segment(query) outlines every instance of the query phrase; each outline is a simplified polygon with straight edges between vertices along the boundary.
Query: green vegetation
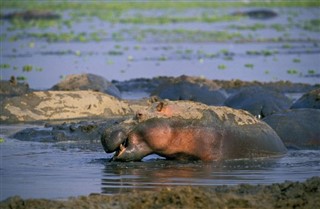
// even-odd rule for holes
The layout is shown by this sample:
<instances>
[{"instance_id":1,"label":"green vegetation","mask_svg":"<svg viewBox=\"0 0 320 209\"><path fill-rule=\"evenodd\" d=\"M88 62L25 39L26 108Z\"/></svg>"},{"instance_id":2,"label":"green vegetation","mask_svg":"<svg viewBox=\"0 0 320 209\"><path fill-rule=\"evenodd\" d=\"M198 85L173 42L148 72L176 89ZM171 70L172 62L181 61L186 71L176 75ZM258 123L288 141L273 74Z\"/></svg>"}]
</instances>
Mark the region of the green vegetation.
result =
<instances>
[{"instance_id":1,"label":"green vegetation","mask_svg":"<svg viewBox=\"0 0 320 209\"><path fill-rule=\"evenodd\" d=\"M0 143L6 142L5 141L5 139L1 137L0 138Z\"/></svg>"},{"instance_id":2,"label":"green vegetation","mask_svg":"<svg viewBox=\"0 0 320 209\"><path fill-rule=\"evenodd\" d=\"M26 81L28 79L24 76L18 76L15 78L19 81Z\"/></svg>"},{"instance_id":3,"label":"green vegetation","mask_svg":"<svg viewBox=\"0 0 320 209\"><path fill-rule=\"evenodd\" d=\"M221 70L225 70L227 68L226 65L222 64L220 64L219 66L218 64L218 69Z\"/></svg>"},{"instance_id":4,"label":"green vegetation","mask_svg":"<svg viewBox=\"0 0 320 209\"><path fill-rule=\"evenodd\" d=\"M289 74L293 74L291 75L295 74L298 74L298 70L294 69L291 69L287 70L288 75Z\"/></svg>"},{"instance_id":5,"label":"green vegetation","mask_svg":"<svg viewBox=\"0 0 320 209\"><path fill-rule=\"evenodd\" d=\"M123 52L122 51L118 51L112 50L108 52L109 55L114 56L119 56L123 55Z\"/></svg>"},{"instance_id":6,"label":"green vegetation","mask_svg":"<svg viewBox=\"0 0 320 209\"><path fill-rule=\"evenodd\" d=\"M243 65L247 68L253 69L254 67L254 65L252 64L248 64L250 63Z\"/></svg>"},{"instance_id":7,"label":"green vegetation","mask_svg":"<svg viewBox=\"0 0 320 209\"><path fill-rule=\"evenodd\" d=\"M108 2L98 1L90 1L83 3L80 1L54 1L50 0L44 1L40 1L32 0L28 1L14 0L9 1L1 1L1 6L4 8L12 8L35 9L56 10L56 11L77 9L75 10L92 12L97 11L108 11L119 12L127 10L136 9L146 10L155 9L178 9L201 8L210 8L215 9L223 7L239 7L243 6L252 7L313 7L320 6L320 2L313 0L278 1L277 0L265 1L252 1L245 3L238 1L229 1L225 2L221 1L172 1L168 0L158 1L132 1L120 2L112 1Z\"/></svg>"},{"instance_id":8,"label":"green vegetation","mask_svg":"<svg viewBox=\"0 0 320 209\"><path fill-rule=\"evenodd\" d=\"M253 50L248 50L246 53L246 54L251 55L257 55L270 56L278 53L278 51L274 50L275 51L267 50L263 50L259 51Z\"/></svg>"},{"instance_id":9,"label":"green vegetation","mask_svg":"<svg viewBox=\"0 0 320 209\"><path fill-rule=\"evenodd\" d=\"M316 71L314 70L308 70L308 74L311 75L317 74L316 73Z\"/></svg>"},{"instance_id":10,"label":"green vegetation","mask_svg":"<svg viewBox=\"0 0 320 209\"><path fill-rule=\"evenodd\" d=\"M318 32L320 32L320 19L312 19L310 20L309 20L305 22L304 23L301 27L306 30Z\"/></svg>"},{"instance_id":11,"label":"green vegetation","mask_svg":"<svg viewBox=\"0 0 320 209\"><path fill-rule=\"evenodd\" d=\"M22 68L23 72L31 72L33 68L34 67L30 65L27 65L23 66L23 70Z\"/></svg>"},{"instance_id":12,"label":"green vegetation","mask_svg":"<svg viewBox=\"0 0 320 209\"><path fill-rule=\"evenodd\" d=\"M265 25L260 23L255 23L257 24L249 25L233 25L229 26L229 28L239 30L250 30L255 31L261 29L265 29L266 27Z\"/></svg>"},{"instance_id":13,"label":"green vegetation","mask_svg":"<svg viewBox=\"0 0 320 209\"><path fill-rule=\"evenodd\" d=\"M300 63L302 61L300 59L296 58L295 57L292 61L295 63Z\"/></svg>"},{"instance_id":14,"label":"green vegetation","mask_svg":"<svg viewBox=\"0 0 320 209\"><path fill-rule=\"evenodd\" d=\"M11 66L8 64L0 64L0 69L9 69Z\"/></svg>"}]
</instances>

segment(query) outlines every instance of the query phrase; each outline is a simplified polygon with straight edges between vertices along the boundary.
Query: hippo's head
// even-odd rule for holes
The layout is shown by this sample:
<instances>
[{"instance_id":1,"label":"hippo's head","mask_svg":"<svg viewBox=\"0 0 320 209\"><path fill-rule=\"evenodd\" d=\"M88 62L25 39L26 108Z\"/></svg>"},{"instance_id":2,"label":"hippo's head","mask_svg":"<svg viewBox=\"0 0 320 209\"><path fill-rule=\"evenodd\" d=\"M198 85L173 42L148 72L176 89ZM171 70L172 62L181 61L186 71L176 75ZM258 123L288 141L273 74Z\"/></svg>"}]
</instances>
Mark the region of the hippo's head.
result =
<instances>
[{"instance_id":1,"label":"hippo's head","mask_svg":"<svg viewBox=\"0 0 320 209\"><path fill-rule=\"evenodd\" d=\"M153 138L158 133L160 138L164 138L159 135L163 134L170 129L167 123L164 119L172 117L174 114L174 106L171 106L164 102L158 102L143 110L138 111L133 119L117 124L111 127L106 129L102 135L101 140L104 149L106 153L111 153L115 152L112 161L139 161L144 157L154 152L155 151L149 147L156 145L154 144L150 145L151 144L146 143L151 141L145 140L149 138L151 134ZM164 145L155 144L158 146L162 146Z\"/></svg>"}]
</instances>

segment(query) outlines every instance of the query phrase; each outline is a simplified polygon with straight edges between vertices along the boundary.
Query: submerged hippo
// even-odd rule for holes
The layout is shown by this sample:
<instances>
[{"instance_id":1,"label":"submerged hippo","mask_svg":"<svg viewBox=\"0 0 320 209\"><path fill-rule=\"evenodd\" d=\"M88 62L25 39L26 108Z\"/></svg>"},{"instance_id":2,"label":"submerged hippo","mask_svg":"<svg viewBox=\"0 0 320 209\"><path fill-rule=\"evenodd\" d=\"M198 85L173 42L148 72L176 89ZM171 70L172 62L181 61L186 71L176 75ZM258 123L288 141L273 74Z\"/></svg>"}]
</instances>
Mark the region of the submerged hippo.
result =
<instances>
[{"instance_id":1,"label":"submerged hippo","mask_svg":"<svg viewBox=\"0 0 320 209\"><path fill-rule=\"evenodd\" d=\"M157 154L168 159L213 161L227 159L249 158L256 157L278 156L286 153L286 148L276 133L265 123L256 118L246 111L233 109L226 107L215 107L189 101L181 101L169 102L154 103L146 110L137 112L136 118L130 121L126 121L110 128L106 129L101 138L102 145L107 153L116 152L111 160L122 161L139 161L144 157L151 154Z\"/></svg>"},{"instance_id":2,"label":"submerged hippo","mask_svg":"<svg viewBox=\"0 0 320 209\"><path fill-rule=\"evenodd\" d=\"M263 119L266 123L272 127L285 144L287 148L296 149L313 149L320 150L320 109L304 108L299 108L297 109L292 109L280 112L269 116Z\"/></svg>"}]
</instances>

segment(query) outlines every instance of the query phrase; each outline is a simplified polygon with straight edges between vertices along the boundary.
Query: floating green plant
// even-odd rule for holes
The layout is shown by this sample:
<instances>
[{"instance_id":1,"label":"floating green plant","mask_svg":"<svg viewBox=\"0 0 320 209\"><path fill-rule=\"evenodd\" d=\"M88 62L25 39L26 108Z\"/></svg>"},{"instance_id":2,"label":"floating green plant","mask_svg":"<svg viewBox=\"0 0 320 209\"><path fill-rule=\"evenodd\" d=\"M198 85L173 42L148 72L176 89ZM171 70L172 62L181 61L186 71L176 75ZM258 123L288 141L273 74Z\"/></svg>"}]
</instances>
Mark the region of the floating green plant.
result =
<instances>
[{"instance_id":1,"label":"floating green plant","mask_svg":"<svg viewBox=\"0 0 320 209\"><path fill-rule=\"evenodd\" d=\"M313 75L317 72L314 70L308 70L308 74Z\"/></svg>"},{"instance_id":2,"label":"floating green plant","mask_svg":"<svg viewBox=\"0 0 320 209\"><path fill-rule=\"evenodd\" d=\"M5 139L1 137L0 138L0 143L6 142L5 141Z\"/></svg>"},{"instance_id":3,"label":"floating green plant","mask_svg":"<svg viewBox=\"0 0 320 209\"><path fill-rule=\"evenodd\" d=\"M239 30L250 30L255 31L260 29L264 29L266 28L265 24L257 23L256 24L250 25L233 25L229 26L229 28Z\"/></svg>"},{"instance_id":4,"label":"floating green plant","mask_svg":"<svg viewBox=\"0 0 320 209\"><path fill-rule=\"evenodd\" d=\"M310 19L312 20L305 21L301 27L306 30L311 31L320 32L320 19Z\"/></svg>"},{"instance_id":5,"label":"floating green plant","mask_svg":"<svg viewBox=\"0 0 320 209\"><path fill-rule=\"evenodd\" d=\"M33 68L33 66L29 65L24 65L22 69L24 73L25 72L31 72Z\"/></svg>"},{"instance_id":6,"label":"floating green plant","mask_svg":"<svg viewBox=\"0 0 320 209\"><path fill-rule=\"evenodd\" d=\"M11 66L8 64L0 64L0 69L9 69Z\"/></svg>"},{"instance_id":7,"label":"floating green plant","mask_svg":"<svg viewBox=\"0 0 320 209\"><path fill-rule=\"evenodd\" d=\"M292 61L295 63L300 63L302 61L300 59L296 58L295 57Z\"/></svg>"},{"instance_id":8,"label":"floating green plant","mask_svg":"<svg viewBox=\"0 0 320 209\"><path fill-rule=\"evenodd\" d=\"M254 65L252 64L248 64L250 63L243 65L247 68L253 69L254 67Z\"/></svg>"},{"instance_id":9,"label":"floating green plant","mask_svg":"<svg viewBox=\"0 0 320 209\"><path fill-rule=\"evenodd\" d=\"M109 59L109 61L108 59L106 63L108 64L106 65L113 65L114 63L114 61L113 61Z\"/></svg>"},{"instance_id":10,"label":"floating green plant","mask_svg":"<svg viewBox=\"0 0 320 209\"><path fill-rule=\"evenodd\" d=\"M288 75L289 74L293 74L291 75L295 74L298 74L298 70L294 69L291 69L287 70Z\"/></svg>"},{"instance_id":11,"label":"floating green plant","mask_svg":"<svg viewBox=\"0 0 320 209\"><path fill-rule=\"evenodd\" d=\"M122 51L118 51L112 50L108 52L109 55L114 56L118 56L123 55L123 52Z\"/></svg>"},{"instance_id":12,"label":"floating green plant","mask_svg":"<svg viewBox=\"0 0 320 209\"><path fill-rule=\"evenodd\" d=\"M161 61L166 61L168 59L165 55L161 55L158 60Z\"/></svg>"},{"instance_id":13,"label":"floating green plant","mask_svg":"<svg viewBox=\"0 0 320 209\"><path fill-rule=\"evenodd\" d=\"M24 76L18 76L15 78L19 81L26 81L28 79Z\"/></svg>"},{"instance_id":14,"label":"floating green plant","mask_svg":"<svg viewBox=\"0 0 320 209\"><path fill-rule=\"evenodd\" d=\"M36 66L35 71L40 72L44 71L43 70L43 68L39 67L37 67Z\"/></svg>"},{"instance_id":15,"label":"floating green plant","mask_svg":"<svg viewBox=\"0 0 320 209\"><path fill-rule=\"evenodd\" d=\"M221 70L225 70L227 68L226 65L222 64L220 64L219 66L218 64L218 69Z\"/></svg>"}]
</instances>

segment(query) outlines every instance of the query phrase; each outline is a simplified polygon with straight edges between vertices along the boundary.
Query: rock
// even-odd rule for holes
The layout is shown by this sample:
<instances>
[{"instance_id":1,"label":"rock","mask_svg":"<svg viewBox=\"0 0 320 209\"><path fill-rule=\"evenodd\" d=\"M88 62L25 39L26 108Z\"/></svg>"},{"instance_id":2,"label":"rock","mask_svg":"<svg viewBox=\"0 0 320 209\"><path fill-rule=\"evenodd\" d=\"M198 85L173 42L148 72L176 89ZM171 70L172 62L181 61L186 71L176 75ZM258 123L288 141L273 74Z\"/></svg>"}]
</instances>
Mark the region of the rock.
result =
<instances>
[{"instance_id":1,"label":"rock","mask_svg":"<svg viewBox=\"0 0 320 209\"><path fill-rule=\"evenodd\" d=\"M277 133L288 148L301 149L320 149L320 110L316 109L292 109L288 110L274 114L264 118L263 120L273 128Z\"/></svg>"},{"instance_id":2,"label":"rock","mask_svg":"<svg viewBox=\"0 0 320 209\"><path fill-rule=\"evenodd\" d=\"M237 93L231 96L225 101L224 105L233 108L246 110L257 117L262 118L277 112L288 109L292 103L291 100L281 93L263 88L264 87L255 86L257 87L248 87L244 88Z\"/></svg>"},{"instance_id":3,"label":"rock","mask_svg":"<svg viewBox=\"0 0 320 209\"><path fill-rule=\"evenodd\" d=\"M311 108L320 109L320 88L313 90L305 94L294 103L291 107L292 109L301 108Z\"/></svg>"},{"instance_id":4,"label":"rock","mask_svg":"<svg viewBox=\"0 0 320 209\"><path fill-rule=\"evenodd\" d=\"M100 76L92 74L74 74L66 76L60 83L59 83L55 85L50 89L53 90L68 91L83 90L91 90L106 93L110 95L114 96L118 98L121 98L121 94L118 88L104 78Z\"/></svg>"},{"instance_id":5,"label":"rock","mask_svg":"<svg viewBox=\"0 0 320 209\"><path fill-rule=\"evenodd\" d=\"M152 92L152 95L157 96L163 99L176 100L187 100L199 102L209 105L222 105L226 98L226 96L219 90L220 88L215 82L205 79L197 77L180 76L162 84Z\"/></svg>"},{"instance_id":6,"label":"rock","mask_svg":"<svg viewBox=\"0 0 320 209\"><path fill-rule=\"evenodd\" d=\"M121 116L134 113L133 112L128 103L119 100L113 97L103 93L90 91L39 91L26 94L25 95L6 99L0 103L1 112L0 121L5 122L19 122L36 121L59 120L64 120L84 118L104 118L114 116Z\"/></svg>"}]
</instances>

